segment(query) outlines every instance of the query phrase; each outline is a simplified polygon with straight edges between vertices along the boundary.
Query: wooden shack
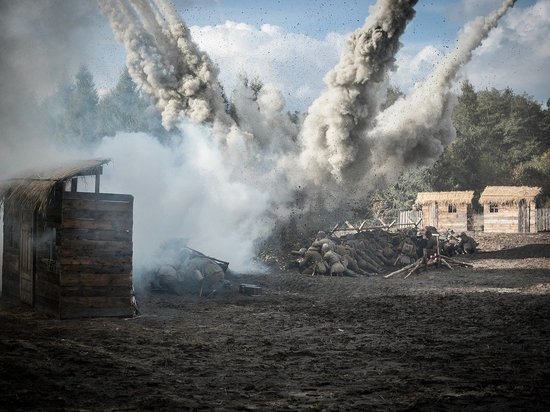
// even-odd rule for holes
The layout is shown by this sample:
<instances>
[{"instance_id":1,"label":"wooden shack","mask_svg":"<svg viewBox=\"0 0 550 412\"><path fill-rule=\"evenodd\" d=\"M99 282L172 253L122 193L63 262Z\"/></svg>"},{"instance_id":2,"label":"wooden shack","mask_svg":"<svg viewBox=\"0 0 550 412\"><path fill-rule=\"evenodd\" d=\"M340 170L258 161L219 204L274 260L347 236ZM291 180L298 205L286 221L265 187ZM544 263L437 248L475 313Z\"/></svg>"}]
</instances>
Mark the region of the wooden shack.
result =
<instances>
[{"instance_id":1,"label":"wooden shack","mask_svg":"<svg viewBox=\"0 0 550 412\"><path fill-rule=\"evenodd\" d=\"M441 230L445 230L450 229L459 232L471 230L470 224L472 213L472 202L474 191L451 191L447 192L422 192L418 193L416 201L417 208L421 208L422 212L422 226L433 226Z\"/></svg>"},{"instance_id":2,"label":"wooden shack","mask_svg":"<svg viewBox=\"0 0 550 412\"><path fill-rule=\"evenodd\" d=\"M541 187L489 186L482 192L479 203L483 205L484 223L484 231L496 233L524 233L537 232L536 217L537 219L535 199L541 194Z\"/></svg>"},{"instance_id":3,"label":"wooden shack","mask_svg":"<svg viewBox=\"0 0 550 412\"><path fill-rule=\"evenodd\" d=\"M133 314L132 297L132 247L133 197L129 195L100 193L100 176L108 159L95 159L73 163L49 170L27 174L23 177L3 182L0 188L0 195L4 208L2 283L2 294L12 296L31 306L60 318L107 316L129 316ZM89 180L93 182L92 191L86 192L90 187L84 187Z\"/></svg>"}]
</instances>

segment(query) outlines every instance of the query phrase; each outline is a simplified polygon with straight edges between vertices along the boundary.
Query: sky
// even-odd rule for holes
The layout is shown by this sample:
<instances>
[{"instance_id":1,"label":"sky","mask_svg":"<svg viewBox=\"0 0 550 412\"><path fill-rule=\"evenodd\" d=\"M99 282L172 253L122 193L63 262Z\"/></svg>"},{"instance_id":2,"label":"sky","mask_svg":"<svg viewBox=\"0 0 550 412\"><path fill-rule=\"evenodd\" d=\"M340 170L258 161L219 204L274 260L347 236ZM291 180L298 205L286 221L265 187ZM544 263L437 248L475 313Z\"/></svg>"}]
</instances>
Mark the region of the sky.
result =
<instances>
[{"instance_id":1,"label":"sky","mask_svg":"<svg viewBox=\"0 0 550 412\"><path fill-rule=\"evenodd\" d=\"M348 35L363 24L374 1L252 0L215 1L211 0L198 1L176 0L175 5L200 47L207 52L220 68L220 78L226 90L230 94L238 75L245 73L250 77L258 77L265 83L271 83L283 91L289 110L304 111L324 88L323 77L338 61ZM526 93L544 105L550 97L550 85L547 79L550 70L550 0L518 0L514 8L504 17L499 26L476 52L471 62L464 68L458 81L468 78L479 89L511 87L516 93ZM397 57L398 68L391 76L391 82L406 93L415 83L424 79L438 61L452 49L459 33L468 22L477 16L487 14L501 4L499 0L421 1L416 6L416 16L409 25L402 39L403 46ZM103 92L113 85L124 63L124 49L114 41L107 23L99 18L94 26L94 39L83 59L94 74L98 88Z\"/></svg>"}]
</instances>

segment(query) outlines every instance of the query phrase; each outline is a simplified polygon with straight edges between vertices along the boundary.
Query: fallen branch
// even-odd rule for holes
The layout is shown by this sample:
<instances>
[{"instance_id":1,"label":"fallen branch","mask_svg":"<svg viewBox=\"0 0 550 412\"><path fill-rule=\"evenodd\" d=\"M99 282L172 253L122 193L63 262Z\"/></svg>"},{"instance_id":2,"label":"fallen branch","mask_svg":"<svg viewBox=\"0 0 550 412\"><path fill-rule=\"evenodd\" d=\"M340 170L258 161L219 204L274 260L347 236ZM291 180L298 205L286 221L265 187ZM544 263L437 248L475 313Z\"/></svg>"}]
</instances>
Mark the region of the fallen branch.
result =
<instances>
[{"instance_id":1,"label":"fallen branch","mask_svg":"<svg viewBox=\"0 0 550 412\"><path fill-rule=\"evenodd\" d=\"M420 259L400 269L389 274L384 276L384 278L388 278L397 274L402 273L406 271L414 266L419 262L422 262L423 259Z\"/></svg>"}]
</instances>

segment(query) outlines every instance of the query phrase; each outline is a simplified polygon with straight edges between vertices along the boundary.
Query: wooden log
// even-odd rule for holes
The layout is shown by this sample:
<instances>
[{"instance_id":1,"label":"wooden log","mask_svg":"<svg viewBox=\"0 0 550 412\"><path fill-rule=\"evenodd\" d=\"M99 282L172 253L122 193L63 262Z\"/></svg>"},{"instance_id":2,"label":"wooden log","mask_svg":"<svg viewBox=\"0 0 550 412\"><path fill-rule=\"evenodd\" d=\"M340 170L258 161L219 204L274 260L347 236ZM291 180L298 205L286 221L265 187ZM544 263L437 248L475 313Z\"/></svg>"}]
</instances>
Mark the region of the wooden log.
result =
<instances>
[{"instance_id":1,"label":"wooden log","mask_svg":"<svg viewBox=\"0 0 550 412\"><path fill-rule=\"evenodd\" d=\"M446 267L451 270L453 270L452 266L447 262L446 261L445 259L441 258L440 259L441 264L442 264Z\"/></svg>"},{"instance_id":2,"label":"wooden log","mask_svg":"<svg viewBox=\"0 0 550 412\"><path fill-rule=\"evenodd\" d=\"M446 260L452 263L466 267L474 267L474 265L464 262L454 259L455 258L446 257Z\"/></svg>"},{"instance_id":3,"label":"wooden log","mask_svg":"<svg viewBox=\"0 0 550 412\"><path fill-rule=\"evenodd\" d=\"M400 269L390 273L390 274L384 276L384 278L388 278L397 274L402 273L410 269L416 265L420 262L421 263L423 259L418 259L418 260Z\"/></svg>"},{"instance_id":4,"label":"wooden log","mask_svg":"<svg viewBox=\"0 0 550 412\"><path fill-rule=\"evenodd\" d=\"M403 278L406 279L413 273L417 270L422 263L422 259L420 259L416 262L415 266L408 272L408 274Z\"/></svg>"}]
</instances>

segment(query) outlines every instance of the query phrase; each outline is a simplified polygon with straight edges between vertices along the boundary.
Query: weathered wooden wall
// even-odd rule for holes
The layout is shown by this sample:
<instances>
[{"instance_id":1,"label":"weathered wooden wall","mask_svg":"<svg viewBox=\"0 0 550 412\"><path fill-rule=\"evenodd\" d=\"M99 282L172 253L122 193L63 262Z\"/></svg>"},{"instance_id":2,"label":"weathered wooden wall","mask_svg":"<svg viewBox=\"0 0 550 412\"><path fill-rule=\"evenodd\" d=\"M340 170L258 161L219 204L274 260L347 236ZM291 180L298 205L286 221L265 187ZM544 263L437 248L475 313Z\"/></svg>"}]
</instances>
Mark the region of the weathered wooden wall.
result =
<instances>
[{"instance_id":1,"label":"weathered wooden wall","mask_svg":"<svg viewBox=\"0 0 550 412\"><path fill-rule=\"evenodd\" d=\"M540 232L546 231L550 231L550 208L542 208L536 210L536 223L537 231Z\"/></svg>"},{"instance_id":2,"label":"weathered wooden wall","mask_svg":"<svg viewBox=\"0 0 550 412\"><path fill-rule=\"evenodd\" d=\"M398 226L399 228L412 227L414 228L416 223L420 220L418 227L422 227L422 210L411 210L409 211L400 211L398 219L399 221Z\"/></svg>"},{"instance_id":3,"label":"weathered wooden wall","mask_svg":"<svg viewBox=\"0 0 550 412\"><path fill-rule=\"evenodd\" d=\"M422 206L422 226L432 226L438 228L438 206L434 203L428 204Z\"/></svg>"},{"instance_id":4,"label":"weathered wooden wall","mask_svg":"<svg viewBox=\"0 0 550 412\"><path fill-rule=\"evenodd\" d=\"M132 237L133 215L133 197L128 195L85 193L63 192L61 224L57 234L56 252L59 271L60 303L59 303L60 318L104 316L130 316L133 312L131 301L132 297Z\"/></svg>"},{"instance_id":5,"label":"weathered wooden wall","mask_svg":"<svg viewBox=\"0 0 550 412\"><path fill-rule=\"evenodd\" d=\"M517 233L519 229L519 224L518 220L519 216L519 210L517 205L498 205L498 212L494 213L490 213L490 208L487 203L484 207L484 231L490 233Z\"/></svg>"},{"instance_id":6,"label":"weathered wooden wall","mask_svg":"<svg viewBox=\"0 0 550 412\"><path fill-rule=\"evenodd\" d=\"M2 295L7 296L20 297L19 255L19 248L21 228L20 227L20 216L16 208L7 201L4 206L3 250L2 277Z\"/></svg>"},{"instance_id":7,"label":"weathered wooden wall","mask_svg":"<svg viewBox=\"0 0 550 412\"><path fill-rule=\"evenodd\" d=\"M459 232L468 230L468 217L470 216L471 212L470 206L466 204L456 204L456 212L448 213L448 205L439 205L435 203L424 205L422 207L422 226L433 226L442 231L449 229Z\"/></svg>"},{"instance_id":8,"label":"weathered wooden wall","mask_svg":"<svg viewBox=\"0 0 550 412\"><path fill-rule=\"evenodd\" d=\"M437 227L440 231L444 231L448 229L451 229L457 232L467 231L467 226L469 210L468 205L464 204L457 204L456 207L456 212L448 213L448 205L440 205L438 208L438 227Z\"/></svg>"},{"instance_id":9,"label":"weathered wooden wall","mask_svg":"<svg viewBox=\"0 0 550 412\"><path fill-rule=\"evenodd\" d=\"M36 258L35 267L35 307L40 310L58 316L59 314L59 273L56 262L56 250L55 245L56 239L56 235L60 227L61 219L61 207L62 185L58 184L55 188L47 209L45 216L37 214L35 224L35 254Z\"/></svg>"}]
</instances>

